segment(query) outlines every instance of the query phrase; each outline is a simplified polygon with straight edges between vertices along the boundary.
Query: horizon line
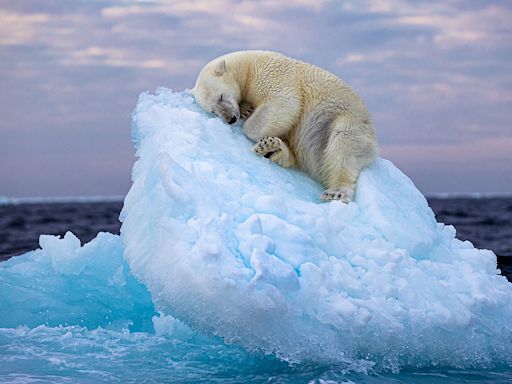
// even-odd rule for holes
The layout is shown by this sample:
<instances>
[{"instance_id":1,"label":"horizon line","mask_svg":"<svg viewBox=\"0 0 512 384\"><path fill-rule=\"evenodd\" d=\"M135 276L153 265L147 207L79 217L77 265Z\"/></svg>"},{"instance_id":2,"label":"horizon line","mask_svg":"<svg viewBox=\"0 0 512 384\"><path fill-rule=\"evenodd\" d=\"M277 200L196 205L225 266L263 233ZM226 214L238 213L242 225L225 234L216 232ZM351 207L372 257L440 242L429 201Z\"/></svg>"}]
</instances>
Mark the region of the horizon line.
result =
<instances>
[{"instance_id":1,"label":"horizon line","mask_svg":"<svg viewBox=\"0 0 512 384\"><path fill-rule=\"evenodd\" d=\"M5 205L29 204L48 203L79 203L114 202L123 202L126 195L94 195L78 196L43 196L21 197L12 197L0 196L0 206Z\"/></svg>"},{"instance_id":2,"label":"horizon line","mask_svg":"<svg viewBox=\"0 0 512 384\"><path fill-rule=\"evenodd\" d=\"M123 202L126 195L72 195L70 196L41 196L19 197L14 197L0 196L0 206L5 205L29 204L50 203L90 203L113 202ZM427 199L432 198L439 199L462 198L482 199L489 198L512 198L512 192L440 192L436 192L432 193L427 193L423 194Z\"/></svg>"}]
</instances>

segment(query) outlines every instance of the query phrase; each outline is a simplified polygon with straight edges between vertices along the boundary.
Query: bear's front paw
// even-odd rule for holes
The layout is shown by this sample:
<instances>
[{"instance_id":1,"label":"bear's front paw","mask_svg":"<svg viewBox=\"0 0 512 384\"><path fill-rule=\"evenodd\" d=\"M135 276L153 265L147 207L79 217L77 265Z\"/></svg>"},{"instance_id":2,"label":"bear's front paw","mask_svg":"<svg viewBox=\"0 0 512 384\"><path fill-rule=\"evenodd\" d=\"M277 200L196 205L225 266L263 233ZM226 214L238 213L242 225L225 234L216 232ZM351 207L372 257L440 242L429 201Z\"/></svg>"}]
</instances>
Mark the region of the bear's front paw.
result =
<instances>
[{"instance_id":1,"label":"bear's front paw","mask_svg":"<svg viewBox=\"0 0 512 384\"><path fill-rule=\"evenodd\" d=\"M252 148L252 149L257 155L262 156L268 157L277 151L281 149L282 142L280 138L276 137L266 137L259 140Z\"/></svg>"},{"instance_id":2,"label":"bear's front paw","mask_svg":"<svg viewBox=\"0 0 512 384\"><path fill-rule=\"evenodd\" d=\"M246 120L251 116L254 111L254 107L250 103L243 101L242 102L239 107L240 115L240 119L242 120Z\"/></svg>"},{"instance_id":3,"label":"bear's front paw","mask_svg":"<svg viewBox=\"0 0 512 384\"><path fill-rule=\"evenodd\" d=\"M348 203L352 201L354 192L353 188L345 187L341 187L339 188L332 188L328 189L322 194L321 199L325 201L339 200L344 203Z\"/></svg>"}]
</instances>

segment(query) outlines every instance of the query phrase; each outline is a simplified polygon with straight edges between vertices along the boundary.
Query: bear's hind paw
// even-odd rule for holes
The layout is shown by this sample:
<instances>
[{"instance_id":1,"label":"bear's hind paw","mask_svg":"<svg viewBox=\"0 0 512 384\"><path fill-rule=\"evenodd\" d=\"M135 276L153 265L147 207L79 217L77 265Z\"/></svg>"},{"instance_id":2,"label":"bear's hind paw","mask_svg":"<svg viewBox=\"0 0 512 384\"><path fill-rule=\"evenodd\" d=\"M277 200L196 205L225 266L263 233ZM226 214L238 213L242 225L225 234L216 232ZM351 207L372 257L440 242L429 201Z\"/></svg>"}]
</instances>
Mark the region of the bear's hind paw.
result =
<instances>
[{"instance_id":1,"label":"bear's hind paw","mask_svg":"<svg viewBox=\"0 0 512 384\"><path fill-rule=\"evenodd\" d=\"M344 203L350 203L353 199L354 189L347 187L341 187L339 188L331 188L326 190L321 196L321 200L326 201L338 200Z\"/></svg>"}]
</instances>

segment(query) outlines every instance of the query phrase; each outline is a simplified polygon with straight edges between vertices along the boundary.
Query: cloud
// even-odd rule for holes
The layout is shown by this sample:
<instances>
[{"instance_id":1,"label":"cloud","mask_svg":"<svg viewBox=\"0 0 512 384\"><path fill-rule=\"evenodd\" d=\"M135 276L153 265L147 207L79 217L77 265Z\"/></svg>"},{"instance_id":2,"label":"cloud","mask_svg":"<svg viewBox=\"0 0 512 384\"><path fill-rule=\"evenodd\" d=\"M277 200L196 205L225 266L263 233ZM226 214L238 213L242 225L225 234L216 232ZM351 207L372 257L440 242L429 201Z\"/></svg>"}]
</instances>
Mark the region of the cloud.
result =
<instances>
[{"instance_id":1,"label":"cloud","mask_svg":"<svg viewBox=\"0 0 512 384\"><path fill-rule=\"evenodd\" d=\"M74 50L70 51L67 57L62 60L63 65L101 65L115 67L127 67L164 70L172 73L176 75L188 72L191 66L196 67L202 64L196 60L183 58L179 59L167 58L146 60L142 54L137 55L130 51L117 48L109 47L90 46L84 49Z\"/></svg>"},{"instance_id":2,"label":"cloud","mask_svg":"<svg viewBox=\"0 0 512 384\"><path fill-rule=\"evenodd\" d=\"M510 155L510 148L512 148L512 137L489 138L469 141L464 143L430 144L386 145L382 147L383 154L401 162L408 162L412 164L424 162L424 158L442 165L443 164L453 163L457 164L472 163L476 160L484 162L490 161L495 162L508 162ZM510 166L512 172L512 164Z\"/></svg>"},{"instance_id":3,"label":"cloud","mask_svg":"<svg viewBox=\"0 0 512 384\"><path fill-rule=\"evenodd\" d=\"M29 43L37 37L37 31L40 26L50 22L50 16L44 13L22 14L7 10L0 10L0 45L20 45Z\"/></svg>"},{"instance_id":4,"label":"cloud","mask_svg":"<svg viewBox=\"0 0 512 384\"><path fill-rule=\"evenodd\" d=\"M503 33L506 29L512 19L512 13L510 9L497 5L493 5L482 8L461 11L450 6L443 14L435 14L428 11L421 15L410 15L397 18L397 22L405 25L422 26L430 28L435 31L434 38L434 42L444 48L448 48L459 45L465 45L479 43L496 44L502 42L508 37L508 33ZM510 25L508 29L510 32Z\"/></svg>"},{"instance_id":5,"label":"cloud","mask_svg":"<svg viewBox=\"0 0 512 384\"><path fill-rule=\"evenodd\" d=\"M392 60L399 60L407 58L414 58L414 53L403 52L403 51L387 49L388 50L376 51L370 51L363 53L359 53L353 52L349 53L342 57L336 60L336 64L341 67L345 65L350 65L354 64L357 65L361 63L371 63L376 64L388 62Z\"/></svg>"}]
</instances>

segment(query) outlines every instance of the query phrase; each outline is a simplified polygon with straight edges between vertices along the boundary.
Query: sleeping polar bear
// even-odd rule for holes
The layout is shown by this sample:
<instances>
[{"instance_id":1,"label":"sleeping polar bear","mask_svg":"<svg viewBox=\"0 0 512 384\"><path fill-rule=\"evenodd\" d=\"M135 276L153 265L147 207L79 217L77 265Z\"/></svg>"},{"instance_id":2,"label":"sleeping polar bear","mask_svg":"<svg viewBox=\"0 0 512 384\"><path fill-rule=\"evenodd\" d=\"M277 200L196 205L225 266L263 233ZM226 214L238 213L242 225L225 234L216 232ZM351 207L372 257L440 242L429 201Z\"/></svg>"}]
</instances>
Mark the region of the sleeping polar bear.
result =
<instances>
[{"instance_id":1,"label":"sleeping polar bear","mask_svg":"<svg viewBox=\"0 0 512 384\"><path fill-rule=\"evenodd\" d=\"M325 200L340 200L347 203L353 199L356 181L360 171L376 158L378 150L376 137L368 110L358 95L336 76L316 66L292 59L275 52L259 51L239 51L222 56L210 62L202 69L192 92L199 105L206 110L216 114L231 125L240 119L244 120L243 129L246 136L256 143L252 149L257 155L264 156L284 167L296 167L306 172L327 187L321 198Z\"/></svg>"}]
</instances>

